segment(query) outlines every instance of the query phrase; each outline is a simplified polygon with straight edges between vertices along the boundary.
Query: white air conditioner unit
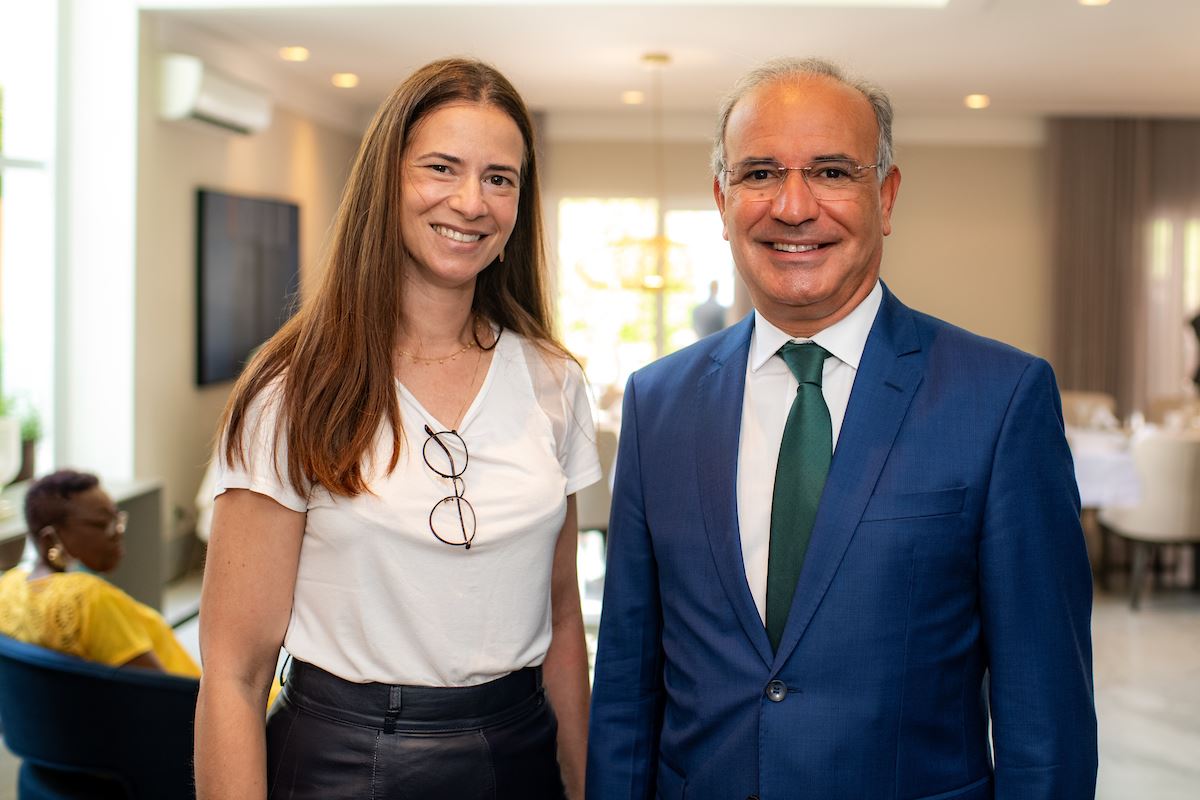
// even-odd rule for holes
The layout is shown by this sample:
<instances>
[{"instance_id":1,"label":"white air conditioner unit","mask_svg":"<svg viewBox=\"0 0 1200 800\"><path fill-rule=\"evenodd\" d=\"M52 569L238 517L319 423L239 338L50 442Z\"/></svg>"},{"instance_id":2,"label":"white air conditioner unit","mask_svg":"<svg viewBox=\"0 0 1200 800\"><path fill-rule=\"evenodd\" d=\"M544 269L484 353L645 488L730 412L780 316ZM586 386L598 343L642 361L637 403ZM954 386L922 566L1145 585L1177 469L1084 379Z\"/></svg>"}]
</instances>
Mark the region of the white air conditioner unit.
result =
<instances>
[{"instance_id":1,"label":"white air conditioner unit","mask_svg":"<svg viewBox=\"0 0 1200 800\"><path fill-rule=\"evenodd\" d=\"M264 92L214 72L196 57L182 54L167 54L161 57L160 72L160 115L167 120L196 120L242 134L254 133L265 129L271 122L272 108L269 96Z\"/></svg>"}]
</instances>

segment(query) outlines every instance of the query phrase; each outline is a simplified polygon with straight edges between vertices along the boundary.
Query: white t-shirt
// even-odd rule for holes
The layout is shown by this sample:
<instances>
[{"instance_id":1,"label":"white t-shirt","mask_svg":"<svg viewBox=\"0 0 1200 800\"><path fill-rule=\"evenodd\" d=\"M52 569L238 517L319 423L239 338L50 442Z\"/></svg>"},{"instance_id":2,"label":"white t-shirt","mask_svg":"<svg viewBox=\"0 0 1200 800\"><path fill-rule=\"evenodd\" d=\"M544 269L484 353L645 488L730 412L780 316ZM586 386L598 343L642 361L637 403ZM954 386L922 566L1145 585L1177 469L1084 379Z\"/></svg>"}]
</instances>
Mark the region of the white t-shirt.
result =
<instances>
[{"instance_id":1,"label":"white t-shirt","mask_svg":"<svg viewBox=\"0 0 1200 800\"><path fill-rule=\"evenodd\" d=\"M590 406L580 369L565 359L548 359L520 336L507 330L500 336L488 373L458 429L469 453L461 491L477 515L476 533L470 550L440 542L430 530L429 513L440 500L455 493L450 481L433 472L422 457L426 424L437 433L446 429L397 381L405 444L394 472L384 474L390 453L390 430L380 429L369 485L373 493L346 499L316 487L308 501L276 474L286 476L286 444L281 441L277 461L271 455L278 402L277 383L256 397L246 418L248 468L221 463L215 493L242 487L270 497L289 509L307 513L291 616L284 643L291 655L350 681L437 686L464 686L482 683L543 661L551 638L550 586L553 552L566 512L566 497L601 478Z\"/></svg>"}]
</instances>

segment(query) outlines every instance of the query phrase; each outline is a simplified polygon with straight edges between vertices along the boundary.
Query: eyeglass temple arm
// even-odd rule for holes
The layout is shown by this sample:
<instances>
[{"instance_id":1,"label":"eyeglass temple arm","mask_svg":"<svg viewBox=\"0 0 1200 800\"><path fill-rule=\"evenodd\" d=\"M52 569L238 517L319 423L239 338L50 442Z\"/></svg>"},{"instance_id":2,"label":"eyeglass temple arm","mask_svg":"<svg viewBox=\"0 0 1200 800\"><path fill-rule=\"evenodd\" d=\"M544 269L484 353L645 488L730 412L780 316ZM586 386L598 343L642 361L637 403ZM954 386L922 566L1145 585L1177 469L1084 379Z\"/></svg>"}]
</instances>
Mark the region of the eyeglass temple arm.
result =
<instances>
[{"instance_id":1,"label":"eyeglass temple arm","mask_svg":"<svg viewBox=\"0 0 1200 800\"><path fill-rule=\"evenodd\" d=\"M431 430L428 424L424 424L424 429L428 435L444 452L450 464L452 473L456 471L456 467L454 462L453 455L440 439L437 433Z\"/></svg>"}]
</instances>

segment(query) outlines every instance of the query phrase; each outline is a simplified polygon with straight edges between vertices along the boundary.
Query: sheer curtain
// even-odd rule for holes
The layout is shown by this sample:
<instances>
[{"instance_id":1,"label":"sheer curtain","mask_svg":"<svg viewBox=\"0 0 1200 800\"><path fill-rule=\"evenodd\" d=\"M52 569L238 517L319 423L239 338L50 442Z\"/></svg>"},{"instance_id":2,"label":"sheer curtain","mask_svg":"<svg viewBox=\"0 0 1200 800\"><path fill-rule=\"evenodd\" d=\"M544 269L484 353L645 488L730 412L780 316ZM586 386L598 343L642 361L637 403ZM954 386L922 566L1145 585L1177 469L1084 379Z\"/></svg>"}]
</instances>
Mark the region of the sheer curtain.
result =
<instances>
[{"instance_id":1,"label":"sheer curtain","mask_svg":"<svg viewBox=\"0 0 1200 800\"><path fill-rule=\"evenodd\" d=\"M1120 415L1145 408L1151 398L1182 393L1190 381L1195 349L1187 322L1200 306L1200 121L1125 119L1058 119L1050 121L1047 171L1052 195L1055 278L1055 365L1062 388L1104 391L1115 395Z\"/></svg>"},{"instance_id":2,"label":"sheer curtain","mask_svg":"<svg viewBox=\"0 0 1200 800\"><path fill-rule=\"evenodd\" d=\"M1200 121L1155 123L1151 130L1151 145L1154 153L1147 258L1147 392L1149 399L1195 393L1193 378L1197 370L1197 336L1193 331L1190 320L1200 312Z\"/></svg>"}]
</instances>

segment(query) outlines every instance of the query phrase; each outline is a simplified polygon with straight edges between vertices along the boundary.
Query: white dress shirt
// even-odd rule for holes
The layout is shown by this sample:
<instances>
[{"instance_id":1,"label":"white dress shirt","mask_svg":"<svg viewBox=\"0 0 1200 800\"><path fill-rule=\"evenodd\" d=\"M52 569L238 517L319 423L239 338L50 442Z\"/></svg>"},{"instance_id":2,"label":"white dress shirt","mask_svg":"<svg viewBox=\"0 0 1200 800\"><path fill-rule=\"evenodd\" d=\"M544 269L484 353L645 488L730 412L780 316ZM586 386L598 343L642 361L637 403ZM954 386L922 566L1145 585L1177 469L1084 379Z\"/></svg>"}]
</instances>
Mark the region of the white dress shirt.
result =
<instances>
[{"instance_id":1,"label":"white dress shirt","mask_svg":"<svg viewBox=\"0 0 1200 800\"><path fill-rule=\"evenodd\" d=\"M822 393L829 410L834 450L866 341L882 300L882 288L878 281L869 295L843 319L808 339L794 338L773 325L756 311L747 366L737 468L737 506L743 559L748 583L760 616L765 622L765 611L771 510L776 470L781 440L789 411L798 388L798 382L777 352L787 341L814 342L832 354L825 360L822 377Z\"/></svg>"}]
</instances>

